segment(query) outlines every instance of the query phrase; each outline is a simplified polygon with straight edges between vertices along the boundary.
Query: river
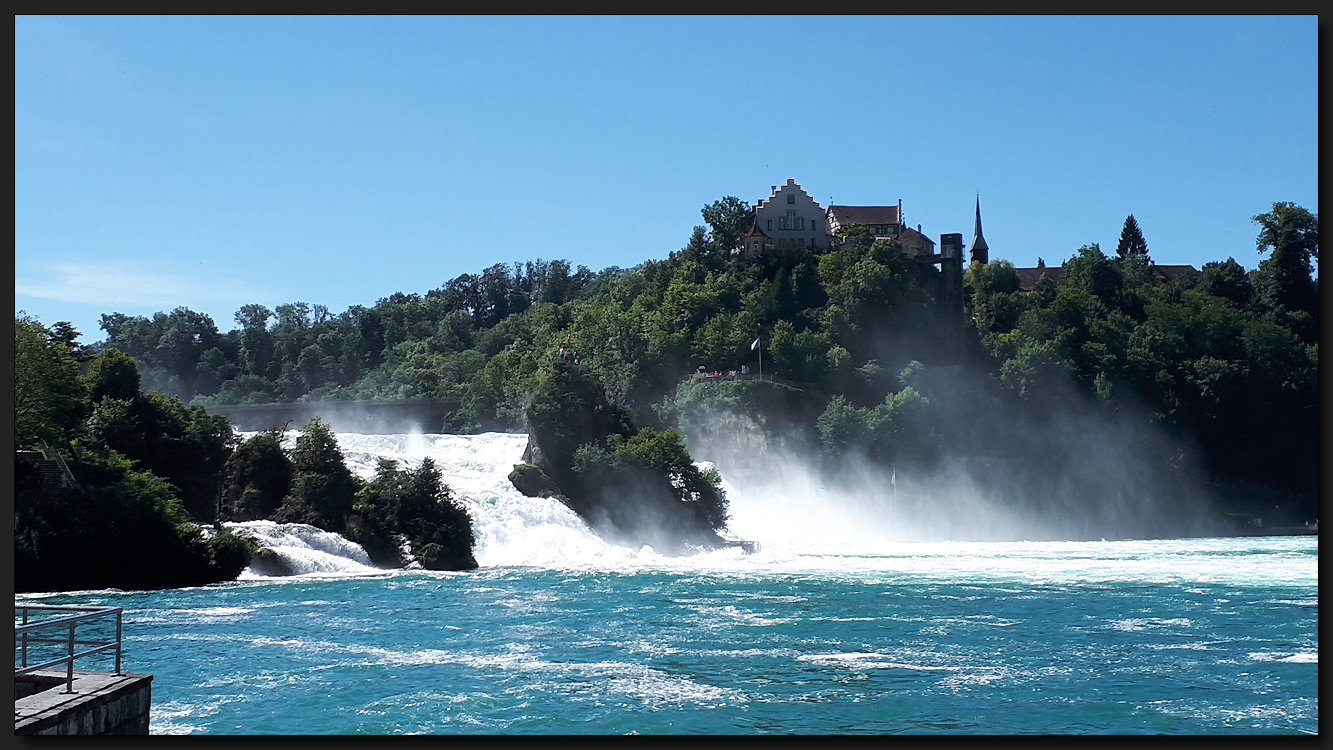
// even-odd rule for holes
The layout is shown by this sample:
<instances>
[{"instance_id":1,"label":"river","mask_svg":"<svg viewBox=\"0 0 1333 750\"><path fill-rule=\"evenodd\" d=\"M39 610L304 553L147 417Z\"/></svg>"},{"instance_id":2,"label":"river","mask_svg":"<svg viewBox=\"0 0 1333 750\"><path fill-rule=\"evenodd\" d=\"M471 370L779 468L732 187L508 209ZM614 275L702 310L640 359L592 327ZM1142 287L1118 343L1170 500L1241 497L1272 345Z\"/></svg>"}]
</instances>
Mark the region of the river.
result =
<instances>
[{"instance_id":1,"label":"river","mask_svg":"<svg viewBox=\"0 0 1333 750\"><path fill-rule=\"evenodd\" d=\"M1316 536L1079 542L903 541L876 535L874 525L824 512L809 524L731 486L732 531L761 545L752 555L735 548L680 557L606 544L557 501L522 497L503 479L524 449L523 435L363 435L337 434L354 472L369 477L382 456L412 463L431 455L474 518L480 570L458 573L376 570L358 547L319 530L256 522L245 526L303 574L270 579L248 572L235 582L180 590L24 595L22 599L125 607L125 669L154 674L151 732L164 734L637 733L1318 733L1318 556Z\"/></svg>"}]
</instances>

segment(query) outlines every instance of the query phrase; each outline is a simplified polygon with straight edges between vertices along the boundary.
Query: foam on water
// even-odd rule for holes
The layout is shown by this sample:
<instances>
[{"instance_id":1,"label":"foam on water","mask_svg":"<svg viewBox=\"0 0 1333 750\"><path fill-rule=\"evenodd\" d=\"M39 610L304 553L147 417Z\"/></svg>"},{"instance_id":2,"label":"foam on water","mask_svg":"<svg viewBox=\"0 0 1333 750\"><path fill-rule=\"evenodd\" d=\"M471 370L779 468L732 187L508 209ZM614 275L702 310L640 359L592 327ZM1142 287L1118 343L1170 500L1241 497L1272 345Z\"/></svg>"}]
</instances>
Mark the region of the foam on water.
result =
<instances>
[{"instance_id":1,"label":"foam on water","mask_svg":"<svg viewBox=\"0 0 1333 750\"><path fill-rule=\"evenodd\" d=\"M325 531L306 524L282 524L271 521L250 521L246 522L228 522L223 525L233 532L252 539L261 547L271 549L282 557L297 575L320 575L351 576L383 574L381 570L373 566L366 552L361 546L335 533ZM240 578L260 578L248 567Z\"/></svg>"},{"instance_id":2,"label":"foam on water","mask_svg":"<svg viewBox=\"0 0 1333 750\"><path fill-rule=\"evenodd\" d=\"M336 433L350 470L366 480L373 477L381 460L394 460L402 467L416 468L424 458L432 457L448 485L472 517L476 545L473 553L481 566L508 566L615 565L641 556L658 557L650 551L636 550L603 542L570 508L551 498L528 498L516 490L507 476L520 461L528 438L521 434L487 433L476 435L409 434L375 435Z\"/></svg>"},{"instance_id":3,"label":"foam on water","mask_svg":"<svg viewBox=\"0 0 1333 750\"><path fill-rule=\"evenodd\" d=\"M127 666L154 676L153 733L670 733L1217 733L1318 732L1318 629L1317 539L1272 537L1095 543L771 543L752 556L733 550L673 559L633 553L620 565L609 556L555 557L551 565L496 566L465 572L405 571L247 580L177 590L33 595L36 600L125 607ZM323 539L350 556L336 541L311 532L302 542L313 550ZM490 510L477 523L499 523L508 516Z\"/></svg>"},{"instance_id":4,"label":"foam on water","mask_svg":"<svg viewBox=\"0 0 1333 750\"><path fill-rule=\"evenodd\" d=\"M471 514L476 542L473 553L482 567L505 566L613 565L640 557L656 557L650 549L638 550L608 544L595 535L579 517L556 499L523 497L508 480L508 474L520 460L526 443L526 435L495 433L475 435L405 434L375 435L352 433L335 433L336 438L351 472L366 480L373 478L382 459L393 460L402 468L416 468L424 458L432 457L455 497ZM348 555L355 563L370 564L363 550L349 542ZM262 546L271 546L286 558L291 546L280 547L265 538L258 538ZM293 444L299 432L289 430L284 437L289 446ZM277 525L270 524L262 531L275 534Z\"/></svg>"},{"instance_id":5,"label":"foam on water","mask_svg":"<svg viewBox=\"0 0 1333 750\"><path fill-rule=\"evenodd\" d=\"M604 542L567 506L552 498L529 498L516 491L507 476L520 460L528 437L522 434L488 433L476 435L335 433L350 469L361 478L372 479L381 460L394 460L403 468L416 468L424 458L432 457L455 496L472 515L476 540L474 554L482 567L529 566L546 568L627 572L646 570L744 575L753 573L850 577L891 582L907 576L984 582L1015 581L1055 585L1134 581L1147 583L1190 582L1203 592L1216 585L1317 584L1317 555L1304 553L1300 542L1263 542L1264 554L1252 554L1258 543L1250 538L1081 542L1010 542L902 541L894 536L891 516L878 517L856 499L836 496L802 475L792 475L789 491L774 495L724 483L730 503L729 536L761 542L761 552L749 555L734 547L685 557L666 557L647 547L638 550ZM253 522L252 535L286 555L296 556L303 572L335 574L365 573L369 560L359 546L311 528L286 532L270 522ZM346 562L335 562L322 554L346 556ZM299 433L289 430L285 439L291 444Z\"/></svg>"}]
</instances>

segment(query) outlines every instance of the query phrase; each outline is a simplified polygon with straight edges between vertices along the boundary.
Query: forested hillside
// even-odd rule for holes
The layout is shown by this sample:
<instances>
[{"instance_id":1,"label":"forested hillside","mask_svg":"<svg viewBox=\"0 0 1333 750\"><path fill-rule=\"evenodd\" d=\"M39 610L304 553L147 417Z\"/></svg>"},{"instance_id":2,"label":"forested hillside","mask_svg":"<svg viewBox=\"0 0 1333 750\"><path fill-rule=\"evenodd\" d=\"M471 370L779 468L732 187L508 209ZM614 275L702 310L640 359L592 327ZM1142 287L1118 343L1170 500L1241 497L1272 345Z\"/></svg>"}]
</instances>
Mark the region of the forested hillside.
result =
<instances>
[{"instance_id":1,"label":"forested hillside","mask_svg":"<svg viewBox=\"0 0 1333 750\"><path fill-rule=\"evenodd\" d=\"M727 198L704 208L706 222L668 259L595 272L557 260L497 265L421 293L398 293L336 314L318 304L248 305L236 313L237 329L222 334L209 317L182 309L148 318L109 314L102 319L107 338L96 347L126 351L140 365L146 387L171 392L196 405L331 399L461 398L463 406L445 430L522 430L525 400L563 351L604 390L608 402L628 407L641 425L686 427L699 408L722 404L743 412L765 403L769 430L776 424L832 461L852 451L886 463L938 461L943 450L1003 457L1008 426L969 426L960 391L975 404L1003 404L1018 427L1064 409L1098 409L1124 424L1151 425L1167 442L1152 450L1164 468L1194 459L1217 481L1247 482L1313 497L1317 479L1317 289L1311 262L1317 258L1317 216L1289 203L1258 216L1257 266L1247 269L1234 258L1206 264L1197 278L1157 281L1142 235L1123 237L1119 252L1109 256L1092 244L1072 253L1060 284L1047 277L1026 293L1007 261L971 265L966 274L968 321L960 331L940 314L934 298L938 269L907 258L899 246L852 227L827 253L782 247L747 260L731 254L748 216L743 202ZM755 338L762 340L763 367L778 383L691 381L696 371L725 372L758 365Z\"/></svg>"}]
</instances>

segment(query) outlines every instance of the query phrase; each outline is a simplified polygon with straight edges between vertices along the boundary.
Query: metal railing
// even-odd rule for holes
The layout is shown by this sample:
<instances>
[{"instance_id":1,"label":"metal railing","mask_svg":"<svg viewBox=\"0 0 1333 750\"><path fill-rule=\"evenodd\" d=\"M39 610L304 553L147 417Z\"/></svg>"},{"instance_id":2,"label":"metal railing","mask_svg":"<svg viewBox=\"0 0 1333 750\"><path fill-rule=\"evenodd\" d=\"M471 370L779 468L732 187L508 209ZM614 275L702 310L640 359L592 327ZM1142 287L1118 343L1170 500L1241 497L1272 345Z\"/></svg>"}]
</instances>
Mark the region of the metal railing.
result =
<instances>
[{"instance_id":1,"label":"metal railing","mask_svg":"<svg viewBox=\"0 0 1333 750\"><path fill-rule=\"evenodd\" d=\"M15 609L22 612L21 622L15 624L16 648L21 652L20 664L15 666L15 677L62 664L66 664L66 694L73 693L74 665L75 660L115 649L115 674L121 674L122 649L122 607L110 607L22 604L16 602ZM115 619L115 640L77 640L76 635L77 625L113 615ZM65 645L66 655L35 665L28 665L30 645L45 645ZM30 623L30 613L34 611L79 613ZM67 627L67 636L57 638L35 637L34 632ZM76 653L76 647L92 647L85 651Z\"/></svg>"},{"instance_id":2,"label":"metal railing","mask_svg":"<svg viewBox=\"0 0 1333 750\"><path fill-rule=\"evenodd\" d=\"M64 486L77 488L79 485L72 472L58 451L52 449L43 442L44 448L43 453L48 459L53 458L62 473L62 477Z\"/></svg>"}]
</instances>

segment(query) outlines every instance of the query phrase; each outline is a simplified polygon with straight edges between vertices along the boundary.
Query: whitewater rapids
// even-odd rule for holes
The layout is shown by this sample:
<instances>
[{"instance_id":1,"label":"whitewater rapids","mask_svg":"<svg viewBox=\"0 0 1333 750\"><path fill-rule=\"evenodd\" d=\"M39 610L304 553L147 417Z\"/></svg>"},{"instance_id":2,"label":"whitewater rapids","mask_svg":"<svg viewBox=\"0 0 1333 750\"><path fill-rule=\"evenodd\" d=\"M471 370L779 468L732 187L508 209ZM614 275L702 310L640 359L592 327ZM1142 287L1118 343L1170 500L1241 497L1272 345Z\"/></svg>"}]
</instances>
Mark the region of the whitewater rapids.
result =
<instances>
[{"instance_id":1,"label":"whitewater rapids","mask_svg":"<svg viewBox=\"0 0 1333 750\"><path fill-rule=\"evenodd\" d=\"M601 539L570 509L556 499L526 497L515 489L507 476L521 459L528 437L523 434L489 433L475 435L334 433L349 469L364 480L373 478L382 459L396 460L400 468L416 469L427 456L435 461L444 481L472 517L475 543L474 554L480 566L613 567L662 559L650 546L637 549L610 544ZM224 524L278 553L298 575L322 576L384 574L371 566L364 549L337 534L302 525L259 521ZM290 448L299 432L289 431L284 440ZM260 577L248 568L242 578Z\"/></svg>"}]
</instances>

